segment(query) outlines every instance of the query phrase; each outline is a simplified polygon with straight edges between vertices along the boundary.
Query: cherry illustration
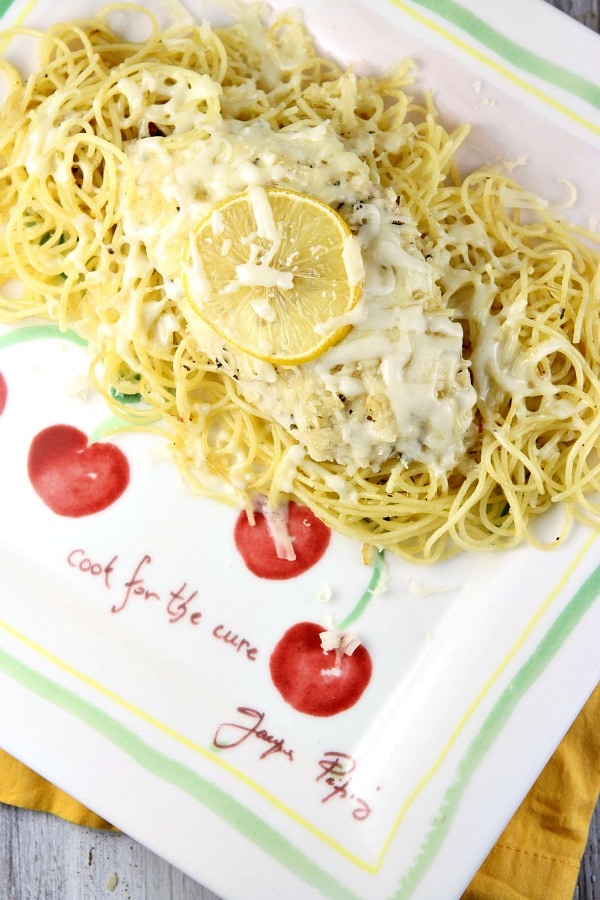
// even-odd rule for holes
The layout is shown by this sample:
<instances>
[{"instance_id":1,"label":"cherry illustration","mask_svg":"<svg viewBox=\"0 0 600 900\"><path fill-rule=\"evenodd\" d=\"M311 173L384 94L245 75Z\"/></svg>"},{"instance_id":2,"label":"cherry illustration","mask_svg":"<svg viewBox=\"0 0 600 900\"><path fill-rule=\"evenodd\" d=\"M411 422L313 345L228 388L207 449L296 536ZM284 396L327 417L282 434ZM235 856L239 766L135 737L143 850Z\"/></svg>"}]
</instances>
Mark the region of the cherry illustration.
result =
<instances>
[{"instance_id":1,"label":"cherry illustration","mask_svg":"<svg viewBox=\"0 0 600 900\"><path fill-rule=\"evenodd\" d=\"M31 442L28 458L28 474L33 487L45 504L58 515L69 517L82 517L101 511L117 500L125 490L129 482L129 466L127 458L119 448L110 443L89 443L86 434L72 426L59 424L48 427L37 434Z\"/></svg>"},{"instance_id":2,"label":"cherry illustration","mask_svg":"<svg viewBox=\"0 0 600 900\"><path fill-rule=\"evenodd\" d=\"M369 653L363 645L358 646L351 655L339 654L333 649L326 652L322 649L320 636L324 627L314 622L302 622L294 625L286 631L277 644L270 658L270 671L273 682L285 701L298 711L312 716L323 717L335 715L353 706L358 700L369 683L372 672L372 661Z\"/></svg>"},{"instance_id":3,"label":"cherry illustration","mask_svg":"<svg viewBox=\"0 0 600 900\"><path fill-rule=\"evenodd\" d=\"M2 414L5 408L7 397L8 391L6 382L1 372L0 373L0 415Z\"/></svg>"},{"instance_id":4,"label":"cherry illustration","mask_svg":"<svg viewBox=\"0 0 600 900\"><path fill-rule=\"evenodd\" d=\"M289 505L285 526L291 539L295 560L280 558L277 554L276 543L266 515L259 511L254 514L255 524L251 524L246 513L242 511L236 522L234 532L235 544L247 567L254 574L264 579L281 580L296 577L315 565L325 553L330 541L330 529L315 516L308 508L301 506L292 501Z\"/></svg>"}]
</instances>

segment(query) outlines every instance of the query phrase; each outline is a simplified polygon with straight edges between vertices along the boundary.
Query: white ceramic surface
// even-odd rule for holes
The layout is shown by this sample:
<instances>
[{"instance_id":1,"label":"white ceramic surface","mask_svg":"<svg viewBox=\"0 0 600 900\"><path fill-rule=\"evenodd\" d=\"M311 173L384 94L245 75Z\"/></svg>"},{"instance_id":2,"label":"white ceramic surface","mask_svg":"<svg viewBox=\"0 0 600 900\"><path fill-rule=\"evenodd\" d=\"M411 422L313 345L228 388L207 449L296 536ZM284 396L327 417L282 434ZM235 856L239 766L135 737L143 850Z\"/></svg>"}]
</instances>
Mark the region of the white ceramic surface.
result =
<instances>
[{"instance_id":1,"label":"white ceramic surface","mask_svg":"<svg viewBox=\"0 0 600 900\"><path fill-rule=\"evenodd\" d=\"M8 391L0 420L0 699L0 744L223 897L406 897L428 900L458 897L600 677L599 541L579 527L565 546L550 554L522 548L509 554L464 556L427 569L386 557L382 569L364 568L358 547L335 534L321 560L303 575L283 581L260 579L248 571L233 541L236 511L188 494L157 437L121 433L109 438L128 460L130 479L126 491L102 512L78 518L57 517L36 495L27 472L27 449L41 429L64 422L90 435L108 415L102 401L86 388L86 349L47 330L15 339L0 331L0 372ZM592 226L600 209L600 180L588 176L597 163L600 140L599 39L536 0L504 0L503 4L420 2L304 0L300 5L324 50L364 71L385 66L400 55L411 55L419 65L418 87L432 87L447 122L470 121L474 127L462 165L498 158L521 162L519 178L559 205L577 191L577 202L564 214ZM275 688L269 669L270 654L288 628L305 620L324 625L329 615L337 626L351 618L373 662L372 678L357 703L338 715L315 717L292 710ZM68 0L50 4L13 3L4 17L42 25L73 10ZM99 5L87 0L77 5L81 15ZM10 43L6 54L17 59L24 49ZM553 64L560 45L563 70Z\"/></svg>"}]
</instances>

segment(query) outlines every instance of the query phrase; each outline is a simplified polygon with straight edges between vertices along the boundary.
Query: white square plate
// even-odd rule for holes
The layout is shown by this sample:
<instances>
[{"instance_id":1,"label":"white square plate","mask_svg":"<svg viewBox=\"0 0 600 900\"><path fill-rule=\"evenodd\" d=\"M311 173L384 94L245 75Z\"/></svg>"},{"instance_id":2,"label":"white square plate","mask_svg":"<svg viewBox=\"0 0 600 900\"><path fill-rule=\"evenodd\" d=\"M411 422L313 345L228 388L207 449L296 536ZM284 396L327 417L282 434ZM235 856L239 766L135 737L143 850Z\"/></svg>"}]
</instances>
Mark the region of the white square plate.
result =
<instances>
[{"instance_id":1,"label":"white square plate","mask_svg":"<svg viewBox=\"0 0 600 900\"><path fill-rule=\"evenodd\" d=\"M600 568L597 536L579 527L556 553L524 548L500 555L468 555L425 569L388 558L371 571L362 565L359 547L334 534L320 562L297 579L263 580L248 572L232 540L236 511L185 492L157 437L120 433L110 438L129 460L130 480L124 495L102 512L81 518L58 518L31 489L26 462L31 440L47 425L67 422L90 436L108 415L102 401L85 389L88 358L84 348L45 327L39 332L0 331L0 372L8 391L0 420L0 677L1 745L215 892L229 898L285 897L457 898L600 678ZM589 177L597 168L600 137L600 40L539 0L505 0L501 5L441 0L302 0L306 22L326 52L365 71L379 69L401 56L412 56L419 68L417 88L431 87L447 123L470 122L475 126L462 160L464 167L499 158L520 163L519 179L558 205L577 199L565 215L589 226L600 209L600 179ZM268 660L279 639L296 622L324 623L328 612L337 625L352 620L373 662L372 678L359 700L344 712L323 718L298 713L285 703L272 682ZM70 1L5 3L4 23L19 20L38 27L74 13ZM78 17L101 6L93 0L77 3ZM18 61L26 51L13 41L4 52ZM209 8L188 2L200 14Z\"/></svg>"}]
</instances>

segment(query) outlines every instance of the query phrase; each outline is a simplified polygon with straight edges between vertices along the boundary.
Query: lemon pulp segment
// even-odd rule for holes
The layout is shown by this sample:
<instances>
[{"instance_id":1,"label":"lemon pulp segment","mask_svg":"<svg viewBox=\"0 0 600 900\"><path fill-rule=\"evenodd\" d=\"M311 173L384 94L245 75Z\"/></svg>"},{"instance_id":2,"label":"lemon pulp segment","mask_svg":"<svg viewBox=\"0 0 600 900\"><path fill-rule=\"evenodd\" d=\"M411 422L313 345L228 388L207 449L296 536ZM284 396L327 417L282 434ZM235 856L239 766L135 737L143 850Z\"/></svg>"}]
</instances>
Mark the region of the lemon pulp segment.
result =
<instances>
[{"instance_id":1,"label":"lemon pulp segment","mask_svg":"<svg viewBox=\"0 0 600 900\"><path fill-rule=\"evenodd\" d=\"M358 242L341 216L326 204L313 197L286 189L257 187L231 197L215 207L197 228L190 241L190 253L184 276L185 291L192 309L226 341L252 356L279 365L296 365L316 358L342 338L352 326L338 320L355 306L359 298L362 267Z\"/></svg>"}]
</instances>

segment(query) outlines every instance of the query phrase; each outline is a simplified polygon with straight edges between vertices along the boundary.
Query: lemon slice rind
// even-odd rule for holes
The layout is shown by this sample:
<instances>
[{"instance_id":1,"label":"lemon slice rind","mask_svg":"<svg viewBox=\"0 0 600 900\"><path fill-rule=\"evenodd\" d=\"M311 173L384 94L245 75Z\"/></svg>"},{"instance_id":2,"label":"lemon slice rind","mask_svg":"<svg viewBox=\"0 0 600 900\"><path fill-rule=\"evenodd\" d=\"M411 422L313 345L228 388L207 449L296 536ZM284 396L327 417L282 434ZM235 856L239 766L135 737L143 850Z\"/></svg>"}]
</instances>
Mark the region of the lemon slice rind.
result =
<instances>
[{"instance_id":1,"label":"lemon slice rind","mask_svg":"<svg viewBox=\"0 0 600 900\"><path fill-rule=\"evenodd\" d=\"M276 365L294 366L317 358L341 340L352 327L345 318L358 302L361 292L362 266L357 242L343 218L325 203L311 196L283 188L256 188L230 197L215 206L200 223L191 237L189 254L183 273L184 290L192 310L227 343L250 356Z\"/></svg>"}]
</instances>

